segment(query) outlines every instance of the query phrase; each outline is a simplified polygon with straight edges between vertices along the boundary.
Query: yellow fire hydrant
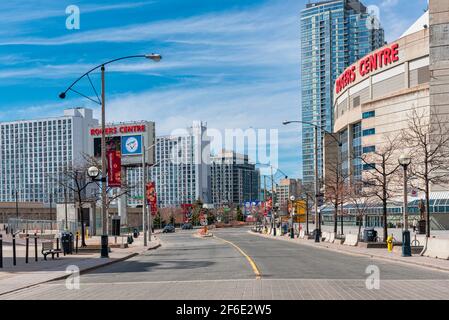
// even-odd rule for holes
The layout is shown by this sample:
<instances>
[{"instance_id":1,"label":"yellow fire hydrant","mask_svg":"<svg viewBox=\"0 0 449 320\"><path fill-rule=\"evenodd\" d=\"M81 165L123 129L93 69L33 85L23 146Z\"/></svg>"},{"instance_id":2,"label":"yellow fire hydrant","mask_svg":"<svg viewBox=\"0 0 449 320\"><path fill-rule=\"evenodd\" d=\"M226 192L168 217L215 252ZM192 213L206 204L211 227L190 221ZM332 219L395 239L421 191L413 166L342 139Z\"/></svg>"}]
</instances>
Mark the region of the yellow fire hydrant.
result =
<instances>
[{"instance_id":1,"label":"yellow fire hydrant","mask_svg":"<svg viewBox=\"0 0 449 320\"><path fill-rule=\"evenodd\" d=\"M390 252L392 252L393 248L393 235L389 235L391 236L388 236L387 241L387 245L389 253Z\"/></svg>"}]
</instances>

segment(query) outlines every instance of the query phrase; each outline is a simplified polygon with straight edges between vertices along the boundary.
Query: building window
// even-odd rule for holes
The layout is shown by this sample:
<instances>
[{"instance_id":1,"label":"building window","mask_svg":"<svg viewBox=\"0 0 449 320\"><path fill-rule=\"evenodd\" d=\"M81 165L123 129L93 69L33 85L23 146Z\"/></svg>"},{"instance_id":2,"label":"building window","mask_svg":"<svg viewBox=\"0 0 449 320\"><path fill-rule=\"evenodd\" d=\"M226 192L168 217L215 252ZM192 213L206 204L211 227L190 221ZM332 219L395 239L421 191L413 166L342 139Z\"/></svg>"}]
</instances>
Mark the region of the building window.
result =
<instances>
[{"instance_id":1,"label":"building window","mask_svg":"<svg viewBox=\"0 0 449 320\"><path fill-rule=\"evenodd\" d=\"M363 164L363 170L365 170L366 171L375 169L376 166L375 163L371 163L367 164Z\"/></svg>"},{"instance_id":2,"label":"building window","mask_svg":"<svg viewBox=\"0 0 449 320\"><path fill-rule=\"evenodd\" d=\"M370 118L375 117L375 111L367 111L369 112L365 112L362 114L362 118L364 119L366 119Z\"/></svg>"},{"instance_id":3,"label":"building window","mask_svg":"<svg viewBox=\"0 0 449 320\"><path fill-rule=\"evenodd\" d=\"M363 136L366 136L373 135L377 132L375 132L375 128L369 128L371 129L367 129L363 130Z\"/></svg>"},{"instance_id":4,"label":"building window","mask_svg":"<svg viewBox=\"0 0 449 320\"><path fill-rule=\"evenodd\" d=\"M376 148L375 146L365 146L367 147L363 147L363 153L368 153L375 152Z\"/></svg>"}]
</instances>

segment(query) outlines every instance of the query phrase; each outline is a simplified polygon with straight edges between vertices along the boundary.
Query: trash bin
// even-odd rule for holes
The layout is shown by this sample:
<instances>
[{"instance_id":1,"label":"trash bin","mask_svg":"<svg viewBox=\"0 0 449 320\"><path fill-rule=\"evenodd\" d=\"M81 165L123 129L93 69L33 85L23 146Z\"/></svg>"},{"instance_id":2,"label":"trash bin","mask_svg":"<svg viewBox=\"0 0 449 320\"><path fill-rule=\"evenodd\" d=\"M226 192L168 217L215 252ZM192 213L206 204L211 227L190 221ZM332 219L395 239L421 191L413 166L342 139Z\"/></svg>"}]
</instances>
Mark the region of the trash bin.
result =
<instances>
[{"instance_id":1,"label":"trash bin","mask_svg":"<svg viewBox=\"0 0 449 320\"><path fill-rule=\"evenodd\" d=\"M139 234L139 232L137 228L134 228L133 233L134 238L138 238Z\"/></svg>"},{"instance_id":2,"label":"trash bin","mask_svg":"<svg viewBox=\"0 0 449 320\"><path fill-rule=\"evenodd\" d=\"M363 238L364 242L375 242L377 235L377 231L372 227L368 228L366 228L364 229Z\"/></svg>"},{"instance_id":3,"label":"trash bin","mask_svg":"<svg viewBox=\"0 0 449 320\"><path fill-rule=\"evenodd\" d=\"M64 254L73 254L73 242L74 236L73 238L73 233L69 232L62 232L61 235L61 243L62 249Z\"/></svg>"},{"instance_id":4,"label":"trash bin","mask_svg":"<svg viewBox=\"0 0 449 320\"><path fill-rule=\"evenodd\" d=\"M426 234L426 220L419 220L418 223L418 228L417 233L420 234Z\"/></svg>"}]
</instances>

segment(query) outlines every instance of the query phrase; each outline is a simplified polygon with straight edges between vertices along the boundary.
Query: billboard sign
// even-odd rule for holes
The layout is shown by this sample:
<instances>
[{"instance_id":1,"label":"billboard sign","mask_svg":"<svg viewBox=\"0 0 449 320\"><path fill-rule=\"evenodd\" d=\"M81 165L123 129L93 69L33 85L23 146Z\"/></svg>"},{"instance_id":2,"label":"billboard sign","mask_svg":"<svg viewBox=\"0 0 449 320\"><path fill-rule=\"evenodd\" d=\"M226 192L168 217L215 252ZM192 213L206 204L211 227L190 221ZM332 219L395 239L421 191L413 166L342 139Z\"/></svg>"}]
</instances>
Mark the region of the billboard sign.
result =
<instances>
[{"instance_id":1,"label":"billboard sign","mask_svg":"<svg viewBox=\"0 0 449 320\"><path fill-rule=\"evenodd\" d=\"M142 153L142 136L140 135L133 135L131 136L122 136L121 139L121 151L122 155L126 156L129 155L141 155Z\"/></svg>"}]
</instances>

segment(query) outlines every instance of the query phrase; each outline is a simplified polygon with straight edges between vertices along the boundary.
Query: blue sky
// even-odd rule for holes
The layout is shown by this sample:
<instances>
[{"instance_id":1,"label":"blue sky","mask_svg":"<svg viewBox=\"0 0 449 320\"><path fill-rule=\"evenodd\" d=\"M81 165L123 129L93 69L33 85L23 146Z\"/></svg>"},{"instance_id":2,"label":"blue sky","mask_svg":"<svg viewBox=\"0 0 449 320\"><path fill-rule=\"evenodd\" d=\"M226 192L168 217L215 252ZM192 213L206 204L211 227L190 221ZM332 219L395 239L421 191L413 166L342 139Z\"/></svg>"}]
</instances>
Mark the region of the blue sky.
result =
<instances>
[{"instance_id":1,"label":"blue sky","mask_svg":"<svg viewBox=\"0 0 449 320\"><path fill-rule=\"evenodd\" d=\"M299 128L293 126L283 127L282 120L300 118L300 64L299 13L307 1L293 0L229 0L79 1L3 1L0 5L0 121L62 115L63 108L81 106L92 107L98 116L98 106L73 94L64 101L58 100L58 93L89 68L109 59L126 55L156 52L163 54L163 61L157 64L144 60L132 60L111 65L107 74L107 121L140 120L144 119L157 121L157 134L168 134L174 129L187 127L194 120L206 121L209 127L220 129L247 128L279 129L279 168L291 176L301 177ZM387 40L394 40L423 13L428 0L368 0L365 4L379 6L381 24L386 28ZM81 13L80 30L67 30L65 8L69 5L78 5ZM89 89L87 81L77 88L87 93ZM92 79L99 89L99 74L94 74Z\"/></svg>"}]
</instances>

